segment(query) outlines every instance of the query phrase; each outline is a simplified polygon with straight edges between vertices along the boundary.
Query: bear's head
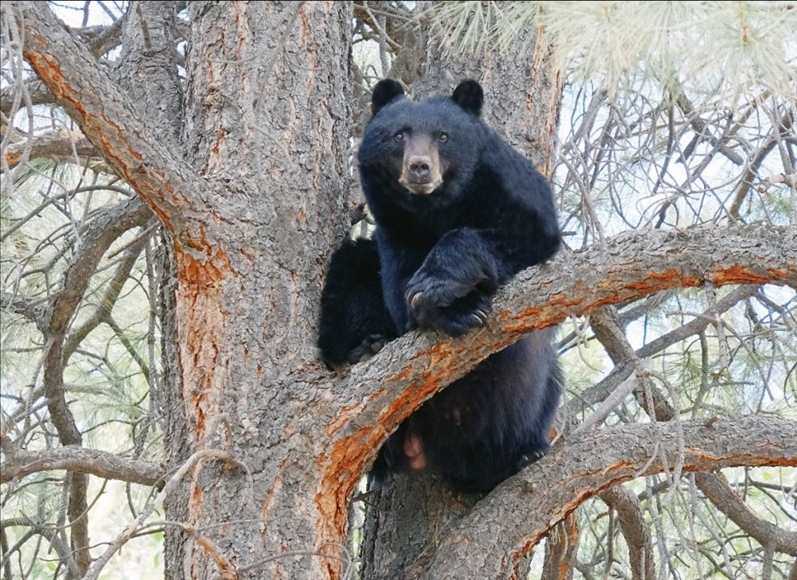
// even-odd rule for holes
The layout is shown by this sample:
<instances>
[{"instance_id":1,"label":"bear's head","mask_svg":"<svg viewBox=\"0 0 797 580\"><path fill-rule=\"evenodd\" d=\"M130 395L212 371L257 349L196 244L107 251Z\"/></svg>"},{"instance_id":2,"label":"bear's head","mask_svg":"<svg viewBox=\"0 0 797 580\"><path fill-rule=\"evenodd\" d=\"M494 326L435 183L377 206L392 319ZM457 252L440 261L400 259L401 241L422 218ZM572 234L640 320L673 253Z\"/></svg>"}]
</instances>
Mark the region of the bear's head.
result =
<instances>
[{"instance_id":1,"label":"bear's head","mask_svg":"<svg viewBox=\"0 0 797 580\"><path fill-rule=\"evenodd\" d=\"M373 91L371 107L372 117L364 134L358 156L361 173L366 181L373 179L383 185L390 185L389 189L396 195L413 198L432 196L438 200L455 198L476 170L484 141L483 135L484 127L479 118L483 102L483 91L478 82L471 80L461 82L450 97L434 97L418 102L406 99L402 86L396 81L387 79L378 82Z\"/></svg>"}]
</instances>

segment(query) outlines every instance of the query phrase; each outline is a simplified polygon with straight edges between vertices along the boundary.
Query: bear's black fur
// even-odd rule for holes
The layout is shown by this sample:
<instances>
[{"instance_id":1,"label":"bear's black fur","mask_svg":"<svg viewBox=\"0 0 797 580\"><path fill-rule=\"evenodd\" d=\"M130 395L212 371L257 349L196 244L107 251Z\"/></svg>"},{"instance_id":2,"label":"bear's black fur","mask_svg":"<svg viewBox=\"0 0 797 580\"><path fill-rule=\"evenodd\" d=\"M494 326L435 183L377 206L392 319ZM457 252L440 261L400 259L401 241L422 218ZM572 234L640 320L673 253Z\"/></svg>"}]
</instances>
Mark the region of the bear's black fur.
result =
<instances>
[{"instance_id":1,"label":"bear's black fur","mask_svg":"<svg viewBox=\"0 0 797 580\"><path fill-rule=\"evenodd\" d=\"M397 334L382 295L378 249L372 240L360 239L355 241L346 239L334 253L328 266L325 284L321 299L321 315L318 345L324 359L330 366L337 367L347 364L354 364L376 353L384 343L395 338Z\"/></svg>"},{"instance_id":2,"label":"bear's black fur","mask_svg":"<svg viewBox=\"0 0 797 580\"><path fill-rule=\"evenodd\" d=\"M552 257L559 248L561 239L552 194L546 181L534 166L479 120L484 95L478 82L469 79L459 84L451 97L433 97L417 103L406 99L401 85L387 79L377 83L372 96L372 114L357 155L363 192L377 224L373 240L346 241L332 256L323 292L319 344L324 360L333 365L356 362L375 350L373 346L420 326L457 336L485 323L494 291L519 271ZM552 342L553 328L533 333L485 360L468 374L434 396L402 424L383 447L373 469L377 477L393 470L430 467L462 490L487 490L548 450L548 433L559 401L562 379Z\"/></svg>"}]
</instances>

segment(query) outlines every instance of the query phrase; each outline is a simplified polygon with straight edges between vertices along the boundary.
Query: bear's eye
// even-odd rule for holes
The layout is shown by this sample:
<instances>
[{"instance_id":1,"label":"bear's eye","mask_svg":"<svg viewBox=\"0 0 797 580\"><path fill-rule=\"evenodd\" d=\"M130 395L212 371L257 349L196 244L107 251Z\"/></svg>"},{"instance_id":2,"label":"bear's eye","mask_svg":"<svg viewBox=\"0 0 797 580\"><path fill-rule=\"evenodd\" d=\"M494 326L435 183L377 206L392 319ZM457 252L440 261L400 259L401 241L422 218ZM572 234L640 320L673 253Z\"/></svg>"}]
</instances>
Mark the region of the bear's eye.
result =
<instances>
[{"instance_id":1,"label":"bear's eye","mask_svg":"<svg viewBox=\"0 0 797 580\"><path fill-rule=\"evenodd\" d=\"M448 141L448 139L449 137L447 133L443 132L438 136L439 141L444 142Z\"/></svg>"},{"instance_id":2,"label":"bear's eye","mask_svg":"<svg viewBox=\"0 0 797 580\"><path fill-rule=\"evenodd\" d=\"M398 132L394 135L394 139L399 142L403 141L405 136L404 132L403 130Z\"/></svg>"}]
</instances>

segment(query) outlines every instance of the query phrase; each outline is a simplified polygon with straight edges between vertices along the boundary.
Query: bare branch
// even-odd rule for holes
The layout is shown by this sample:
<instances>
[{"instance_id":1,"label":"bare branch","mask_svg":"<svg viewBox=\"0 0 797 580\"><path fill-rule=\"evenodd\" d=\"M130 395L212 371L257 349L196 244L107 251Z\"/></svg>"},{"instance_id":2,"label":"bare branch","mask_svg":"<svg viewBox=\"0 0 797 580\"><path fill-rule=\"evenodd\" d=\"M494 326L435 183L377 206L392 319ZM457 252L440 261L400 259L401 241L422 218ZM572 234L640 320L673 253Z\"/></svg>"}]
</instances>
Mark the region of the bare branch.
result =
<instances>
[{"instance_id":1,"label":"bare branch","mask_svg":"<svg viewBox=\"0 0 797 580\"><path fill-rule=\"evenodd\" d=\"M716 315L726 311L742 300L757 293L758 285L741 285L716 303L713 307L706 310L705 316L699 317L645 344L634 352L634 358L643 359L651 357L662 350L686 338L702 331L711 323L710 315ZM606 377L596 384L578 395L574 402L580 405L587 406L605 400L607 396L615 391L621 383L629 378L636 368L635 364L623 361L618 363ZM638 317L637 313L626 317L624 312L620 317L620 323L623 324Z\"/></svg>"},{"instance_id":2,"label":"bare branch","mask_svg":"<svg viewBox=\"0 0 797 580\"><path fill-rule=\"evenodd\" d=\"M29 531L29 535L39 535L47 540L58 555L61 561L66 567L69 574L66 578L76 579L80 578L81 574L78 568L73 554L70 548L61 538L58 533L58 529L51 526L36 523L27 518L11 518L9 519L0 520L0 528L4 529L12 527L26 527ZM11 555L18 551L26 541L26 536L22 536L24 537L14 545L3 551L4 560L9 561ZM8 578L12 578L9 574Z\"/></svg>"},{"instance_id":3,"label":"bare branch","mask_svg":"<svg viewBox=\"0 0 797 580\"><path fill-rule=\"evenodd\" d=\"M92 26L81 28L71 28L71 32L86 39L89 49L94 56L98 58L113 48L121 43L121 29L128 16L129 12L125 12L110 25L106 26Z\"/></svg>"},{"instance_id":4,"label":"bare branch","mask_svg":"<svg viewBox=\"0 0 797 580\"><path fill-rule=\"evenodd\" d=\"M80 247L64 278L63 286L52 301L43 318L47 343L44 354L44 387L52 420L64 445L80 444L82 439L66 402L63 386L63 341L68 324L83 296L99 261L111 244L125 231L133 227L144 225L152 215L138 197L109 208L96 218L87 229Z\"/></svg>"},{"instance_id":5,"label":"bare branch","mask_svg":"<svg viewBox=\"0 0 797 580\"><path fill-rule=\"evenodd\" d=\"M779 125L774 129L775 135L770 139L756 152L755 156L751 161L743 178L740 186L729 209L729 213L732 218L736 220L740 219L740 210L743 203L751 189L754 182L754 178L758 175L760 169L764 161L769 154L778 144L779 139L786 137L791 129L793 121L793 116L787 112L782 118Z\"/></svg>"},{"instance_id":6,"label":"bare branch","mask_svg":"<svg viewBox=\"0 0 797 580\"><path fill-rule=\"evenodd\" d=\"M39 136L30 140L10 145L4 151L5 161L9 167L13 167L24 159L27 152L27 159L47 157L54 157L79 162L81 157L87 157L98 156L98 153L92 144L79 132L70 131L66 128Z\"/></svg>"},{"instance_id":7,"label":"bare branch","mask_svg":"<svg viewBox=\"0 0 797 580\"><path fill-rule=\"evenodd\" d=\"M676 103L686 117L689 119L690 123L700 138L708 140L721 153L736 165L740 165L744 162L740 155L736 153L721 141L712 135L707 129L708 123L700 117L689 99L681 89L680 84L675 88L679 91L676 99Z\"/></svg>"},{"instance_id":8,"label":"bare branch","mask_svg":"<svg viewBox=\"0 0 797 580\"><path fill-rule=\"evenodd\" d=\"M82 242L64 277L62 288L55 296L42 318L46 343L43 355L43 386L51 419L63 445L82 445L82 437L66 399L63 374L63 342L68 325L84 294L99 261L111 244L124 232L133 227L144 225L151 217L151 212L139 198L134 198L110 208L98 215L89 225ZM85 573L91 561L89 550L86 494L88 481L85 475L73 472L68 476L71 481L69 488L69 515L72 528L72 546L75 551L78 568Z\"/></svg>"},{"instance_id":9,"label":"bare branch","mask_svg":"<svg viewBox=\"0 0 797 580\"><path fill-rule=\"evenodd\" d=\"M22 89L28 94L31 105L55 104L55 98L45 84L40 79L32 78L26 81L24 87L20 87L15 84L12 84L4 88L0 94L0 112L8 116L12 114L14 110L16 92Z\"/></svg>"},{"instance_id":10,"label":"bare branch","mask_svg":"<svg viewBox=\"0 0 797 580\"><path fill-rule=\"evenodd\" d=\"M110 321L110 315L124 285L127 281L140 253L147 241L147 238L141 238L125 250L125 254L112 278L108 283L106 291L102 298L93 315L83 322L80 327L72 331L65 341L62 356L65 363L67 362L84 338L101 323Z\"/></svg>"},{"instance_id":11,"label":"bare branch","mask_svg":"<svg viewBox=\"0 0 797 580\"><path fill-rule=\"evenodd\" d=\"M759 287L755 285L741 285L726 296L716 302L716 304L706 310L703 316L699 316L687 323L642 346L637 352L637 356L641 358L649 357L658 352L689 337L697 334L705 330L716 316L728 310L740 301L754 295Z\"/></svg>"},{"instance_id":12,"label":"bare branch","mask_svg":"<svg viewBox=\"0 0 797 580\"><path fill-rule=\"evenodd\" d=\"M649 527L645 520L638 498L633 492L621 485L617 485L601 492L598 496L618 513L622 533L628 547L632 578L636 580L651 580L656 577L653 555L653 546Z\"/></svg>"},{"instance_id":13,"label":"bare branch","mask_svg":"<svg viewBox=\"0 0 797 580\"><path fill-rule=\"evenodd\" d=\"M720 473L697 473L694 478L697 486L715 506L745 532L754 538L763 546L779 552L783 552L793 556L797 556L797 533L788 531L761 519L745 505L744 501L730 486L724 476Z\"/></svg>"},{"instance_id":14,"label":"bare branch","mask_svg":"<svg viewBox=\"0 0 797 580\"><path fill-rule=\"evenodd\" d=\"M172 492L187 473L200 461L207 459L214 459L223 461L236 462L227 451L211 449L206 449L197 452L190 456L176 472L171 476L155 499L145 507L136 519L117 538L112 541L103 554L92 563L90 568L84 576L82 580L95 580L110 559L126 542L130 540L156 507L162 504L163 500ZM223 573L234 568L225 560L226 569L222 571Z\"/></svg>"},{"instance_id":15,"label":"bare branch","mask_svg":"<svg viewBox=\"0 0 797 580\"><path fill-rule=\"evenodd\" d=\"M144 485L162 487L166 469L157 464L144 461L126 459L115 454L76 446L66 446L59 448L34 452L18 451L4 462L0 479L0 483L7 483L34 473L45 471L64 470L76 473L90 474L99 477Z\"/></svg>"}]
</instances>

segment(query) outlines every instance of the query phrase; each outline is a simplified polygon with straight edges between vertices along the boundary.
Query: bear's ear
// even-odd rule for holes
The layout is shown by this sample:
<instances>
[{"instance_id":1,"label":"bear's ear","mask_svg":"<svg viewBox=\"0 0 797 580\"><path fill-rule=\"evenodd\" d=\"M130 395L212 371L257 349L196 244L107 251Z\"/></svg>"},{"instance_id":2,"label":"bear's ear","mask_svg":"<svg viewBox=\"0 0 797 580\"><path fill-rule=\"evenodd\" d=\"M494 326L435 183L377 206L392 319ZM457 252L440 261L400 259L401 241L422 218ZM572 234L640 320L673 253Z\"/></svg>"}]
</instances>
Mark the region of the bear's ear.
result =
<instances>
[{"instance_id":1,"label":"bear's ear","mask_svg":"<svg viewBox=\"0 0 797 580\"><path fill-rule=\"evenodd\" d=\"M464 110L477 116L480 115L484 99L484 94L481 86L477 81L469 79L461 82L454 91L452 97L453 101Z\"/></svg>"},{"instance_id":2,"label":"bear's ear","mask_svg":"<svg viewBox=\"0 0 797 580\"><path fill-rule=\"evenodd\" d=\"M376 115L383 107L392 101L404 97L404 90L399 82L389 79L385 79L378 82L374 88L372 95L371 106L372 115Z\"/></svg>"}]
</instances>

